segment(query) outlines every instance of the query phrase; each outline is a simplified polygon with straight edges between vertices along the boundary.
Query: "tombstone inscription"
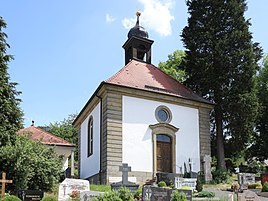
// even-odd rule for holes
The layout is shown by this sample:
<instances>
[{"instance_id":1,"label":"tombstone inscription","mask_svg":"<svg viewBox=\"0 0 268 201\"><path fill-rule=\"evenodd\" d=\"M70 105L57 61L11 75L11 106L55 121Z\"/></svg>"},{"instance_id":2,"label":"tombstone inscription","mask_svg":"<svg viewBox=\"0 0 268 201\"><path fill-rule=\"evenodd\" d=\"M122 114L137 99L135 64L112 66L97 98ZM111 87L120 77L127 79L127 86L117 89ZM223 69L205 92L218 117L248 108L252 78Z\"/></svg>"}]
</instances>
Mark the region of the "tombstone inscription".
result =
<instances>
[{"instance_id":1,"label":"tombstone inscription","mask_svg":"<svg viewBox=\"0 0 268 201\"><path fill-rule=\"evenodd\" d=\"M23 201L38 201L42 200L42 199L44 196L44 192L36 190L19 190L18 193L18 197Z\"/></svg>"}]
</instances>

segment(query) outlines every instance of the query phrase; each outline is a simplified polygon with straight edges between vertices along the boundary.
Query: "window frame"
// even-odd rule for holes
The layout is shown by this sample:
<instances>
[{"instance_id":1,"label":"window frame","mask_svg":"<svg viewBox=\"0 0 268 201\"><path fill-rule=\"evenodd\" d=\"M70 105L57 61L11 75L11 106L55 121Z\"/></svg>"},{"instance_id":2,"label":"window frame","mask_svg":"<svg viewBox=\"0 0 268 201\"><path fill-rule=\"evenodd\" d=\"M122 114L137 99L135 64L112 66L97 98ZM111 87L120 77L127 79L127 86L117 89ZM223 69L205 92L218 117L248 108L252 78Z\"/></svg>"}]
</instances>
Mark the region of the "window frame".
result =
<instances>
[{"instance_id":1,"label":"window frame","mask_svg":"<svg viewBox=\"0 0 268 201\"><path fill-rule=\"evenodd\" d=\"M93 155L93 116L90 116L89 120L88 121L88 129L87 134L88 134L87 138L88 136L87 143L87 157L91 157L89 156Z\"/></svg>"}]
</instances>

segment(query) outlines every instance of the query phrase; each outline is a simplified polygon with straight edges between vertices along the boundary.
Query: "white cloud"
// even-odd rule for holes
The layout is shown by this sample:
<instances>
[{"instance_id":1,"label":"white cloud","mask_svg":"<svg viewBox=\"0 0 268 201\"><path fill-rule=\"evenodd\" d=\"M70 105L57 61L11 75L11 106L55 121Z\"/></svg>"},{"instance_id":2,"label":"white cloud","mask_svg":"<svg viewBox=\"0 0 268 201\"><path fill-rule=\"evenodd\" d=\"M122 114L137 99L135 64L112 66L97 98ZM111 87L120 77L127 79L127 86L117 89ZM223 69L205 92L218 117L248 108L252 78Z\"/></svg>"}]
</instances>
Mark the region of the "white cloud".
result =
<instances>
[{"instance_id":1,"label":"white cloud","mask_svg":"<svg viewBox=\"0 0 268 201\"><path fill-rule=\"evenodd\" d=\"M173 0L137 0L143 5L144 9L145 10L141 12L140 22L147 30L150 29L154 30L162 36L166 36L171 35L172 31L171 25L171 21L174 20L174 16L172 16L171 11L175 5L175 1ZM123 26L127 29L129 29L135 25L136 19L137 18L126 18L122 20L122 22Z\"/></svg>"},{"instance_id":2,"label":"white cloud","mask_svg":"<svg viewBox=\"0 0 268 201\"><path fill-rule=\"evenodd\" d=\"M116 18L108 14L106 14L106 21L107 23L111 23L115 21L116 19Z\"/></svg>"}]
</instances>

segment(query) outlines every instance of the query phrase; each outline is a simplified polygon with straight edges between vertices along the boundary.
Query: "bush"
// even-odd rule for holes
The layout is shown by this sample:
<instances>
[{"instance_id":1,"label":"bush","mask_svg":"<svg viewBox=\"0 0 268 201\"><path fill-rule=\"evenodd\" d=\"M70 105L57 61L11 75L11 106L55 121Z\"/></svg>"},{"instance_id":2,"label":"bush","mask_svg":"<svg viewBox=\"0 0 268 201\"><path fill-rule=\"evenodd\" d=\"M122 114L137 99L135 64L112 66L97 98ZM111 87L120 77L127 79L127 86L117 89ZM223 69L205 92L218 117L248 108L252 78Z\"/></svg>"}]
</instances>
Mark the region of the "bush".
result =
<instances>
[{"instance_id":1,"label":"bush","mask_svg":"<svg viewBox=\"0 0 268 201\"><path fill-rule=\"evenodd\" d=\"M57 197L53 196L46 196L44 197L43 197L41 201L57 201L58 200Z\"/></svg>"},{"instance_id":2,"label":"bush","mask_svg":"<svg viewBox=\"0 0 268 201\"><path fill-rule=\"evenodd\" d=\"M224 183L228 183L230 180L230 176L229 172L228 172L224 170L216 170L212 172L214 182L217 184Z\"/></svg>"},{"instance_id":3,"label":"bush","mask_svg":"<svg viewBox=\"0 0 268 201\"><path fill-rule=\"evenodd\" d=\"M165 181L161 181L158 183L158 187L167 187L167 186Z\"/></svg>"},{"instance_id":4,"label":"bush","mask_svg":"<svg viewBox=\"0 0 268 201\"><path fill-rule=\"evenodd\" d=\"M7 196L3 199L0 200L2 201L21 201L21 199L15 196L11 195L12 196Z\"/></svg>"},{"instance_id":5,"label":"bush","mask_svg":"<svg viewBox=\"0 0 268 201\"><path fill-rule=\"evenodd\" d=\"M185 193L177 191L176 189L172 194L171 201L187 201L187 199Z\"/></svg>"},{"instance_id":6,"label":"bush","mask_svg":"<svg viewBox=\"0 0 268 201\"><path fill-rule=\"evenodd\" d=\"M268 192L268 182L266 182L263 184L262 191L263 192Z\"/></svg>"},{"instance_id":7,"label":"bush","mask_svg":"<svg viewBox=\"0 0 268 201\"><path fill-rule=\"evenodd\" d=\"M139 188L134 195L134 199L137 200L141 200L142 198L142 188Z\"/></svg>"},{"instance_id":8,"label":"bush","mask_svg":"<svg viewBox=\"0 0 268 201\"><path fill-rule=\"evenodd\" d=\"M119 196L118 192L114 191L110 191L108 192L103 195L93 199L93 201L122 201L122 200Z\"/></svg>"},{"instance_id":9,"label":"bush","mask_svg":"<svg viewBox=\"0 0 268 201\"><path fill-rule=\"evenodd\" d=\"M122 201L134 201L134 198L131 192L128 188L125 187L121 187L118 191L119 197L120 197Z\"/></svg>"},{"instance_id":10,"label":"bush","mask_svg":"<svg viewBox=\"0 0 268 201\"><path fill-rule=\"evenodd\" d=\"M214 192L202 191L198 193L197 196L198 197L206 197L210 198L215 197L215 193Z\"/></svg>"},{"instance_id":11,"label":"bush","mask_svg":"<svg viewBox=\"0 0 268 201\"><path fill-rule=\"evenodd\" d=\"M253 189L262 188L262 185L259 183L252 183L254 184L249 184L248 187L249 189Z\"/></svg>"},{"instance_id":12,"label":"bush","mask_svg":"<svg viewBox=\"0 0 268 201\"><path fill-rule=\"evenodd\" d=\"M196 185L196 189L199 193L200 192L203 190L204 177L202 172L199 172L197 178Z\"/></svg>"}]
</instances>

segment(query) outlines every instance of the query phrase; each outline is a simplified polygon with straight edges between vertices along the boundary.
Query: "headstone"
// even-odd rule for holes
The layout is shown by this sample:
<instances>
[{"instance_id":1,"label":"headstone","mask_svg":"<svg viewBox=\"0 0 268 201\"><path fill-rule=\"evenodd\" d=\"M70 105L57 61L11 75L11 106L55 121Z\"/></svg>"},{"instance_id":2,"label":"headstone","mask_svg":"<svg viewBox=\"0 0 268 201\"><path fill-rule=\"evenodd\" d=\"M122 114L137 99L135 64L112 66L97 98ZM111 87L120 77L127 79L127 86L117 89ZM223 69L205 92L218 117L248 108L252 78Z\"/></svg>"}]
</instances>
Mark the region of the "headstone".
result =
<instances>
[{"instance_id":1,"label":"headstone","mask_svg":"<svg viewBox=\"0 0 268 201\"><path fill-rule=\"evenodd\" d=\"M105 193L101 192L91 191L82 191L80 194L80 201L88 201L93 199Z\"/></svg>"},{"instance_id":2,"label":"headstone","mask_svg":"<svg viewBox=\"0 0 268 201\"><path fill-rule=\"evenodd\" d=\"M158 184L160 181L164 181L167 185L170 185L175 183L175 178L177 177L181 177L181 174L172 173L168 173L158 172L160 173L156 173L157 181Z\"/></svg>"},{"instance_id":3,"label":"headstone","mask_svg":"<svg viewBox=\"0 0 268 201\"><path fill-rule=\"evenodd\" d=\"M241 191L242 190L246 190L248 189L248 185L250 184L254 184L255 182L255 174L249 173L239 173L238 176L238 182L240 186Z\"/></svg>"},{"instance_id":4,"label":"headstone","mask_svg":"<svg viewBox=\"0 0 268 201\"><path fill-rule=\"evenodd\" d=\"M187 178L175 177L175 180L174 185L176 189L177 187L177 189L182 187L185 186L189 187L193 190L195 190L196 186L197 179L193 178Z\"/></svg>"},{"instance_id":5,"label":"headstone","mask_svg":"<svg viewBox=\"0 0 268 201\"><path fill-rule=\"evenodd\" d=\"M18 193L18 197L23 201L38 201L42 200L42 199L44 196L44 192L36 190L19 190Z\"/></svg>"},{"instance_id":6,"label":"headstone","mask_svg":"<svg viewBox=\"0 0 268 201\"><path fill-rule=\"evenodd\" d=\"M2 172L2 179L0 179L0 182L2 186L1 193L1 198L4 199L5 195L5 185L8 183L12 183L12 180L6 180L6 173L4 172Z\"/></svg>"},{"instance_id":7,"label":"headstone","mask_svg":"<svg viewBox=\"0 0 268 201\"><path fill-rule=\"evenodd\" d=\"M124 163L123 162L122 166L119 167L119 171L123 172L122 173L122 181L115 183L111 184L112 190L117 190L121 188L121 187L125 187L129 189L132 192L136 192L138 189L139 185L136 184L128 181L128 172L132 171L131 170L131 167L128 166L128 164Z\"/></svg>"},{"instance_id":8,"label":"headstone","mask_svg":"<svg viewBox=\"0 0 268 201\"><path fill-rule=\"evenodd\" d=\"M204 158L204 173L205 181L207 182L212 180L211 168L211 164L212 160L210 155L205 155Z\"/></svg>"},{"instance_id":9,"label":"headstone","mask_svg":"<svg viewBox=\"0 0 268 201\"><path fill-rule=\"evenodd\" d=\"M171 200L173 191L175 191L174 189L166 188L155 187L153 186L148 185L144 185L142 189L142 200L145 201L169 201ZM192 190L188 190L178 189L179 192L181 192L185 193L187 200L188 201L192 201Z\"/></svg>"},{"instance_id":10,"label":"headstone","mask_svg":"<svg viewBox=\"0 0 268 201\"><path fill-rule=\"evenodd\" d=\"M77 179L73 179L67 178L60 184L59 188L58 199L60 201L68 201L72 192L77 191L79 191L80 195L83 191L89 191L90 189L89 181L87 180Z\"/></svg>"},{"instance_id":11,"label":"headstone","mask_svg":"<svg viewBox=\"0 0 268 201\"><path fill-rule=\"evenodd\" d=\"M155 187L148 185L144 185L142 191L142 200L145 201L170 201L171 199L172 189L166 188Z\"/></svg>"}]
</instances>

